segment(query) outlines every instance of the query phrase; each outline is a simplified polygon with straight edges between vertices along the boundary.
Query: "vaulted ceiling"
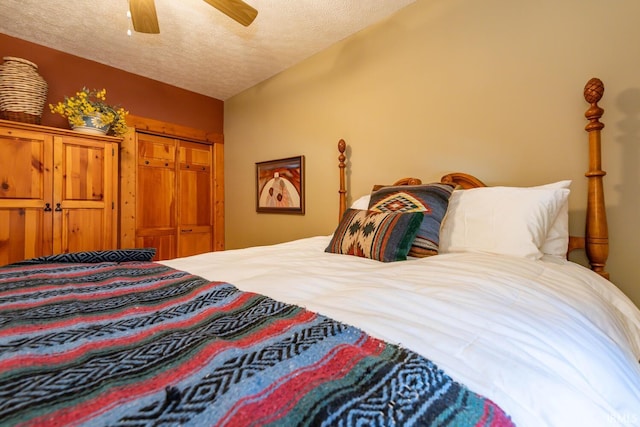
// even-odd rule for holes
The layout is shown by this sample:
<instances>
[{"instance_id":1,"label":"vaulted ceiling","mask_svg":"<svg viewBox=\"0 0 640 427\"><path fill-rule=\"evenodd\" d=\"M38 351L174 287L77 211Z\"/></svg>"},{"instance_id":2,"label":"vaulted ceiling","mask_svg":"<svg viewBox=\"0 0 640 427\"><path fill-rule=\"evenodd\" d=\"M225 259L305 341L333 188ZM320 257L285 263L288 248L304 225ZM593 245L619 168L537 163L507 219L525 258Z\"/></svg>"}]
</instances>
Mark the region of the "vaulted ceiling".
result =
<instances>
[{"instance_id":1,"label":"vaulted ceiling","mask_svg":"<svg viewBox=\"0 0 640 427\"><path fill-rule=\"evenodd\" d=\"M6 34L215 98L224 100L276 74L372 24L378 22L417 0L245 0L258 11L258 16L250 26L245 28L202 0L154 0L160 28L160 34L127 33L134 29L127 15L128 0L1 0L0 5L0 33Z\"/></svg>"}]
</instances>

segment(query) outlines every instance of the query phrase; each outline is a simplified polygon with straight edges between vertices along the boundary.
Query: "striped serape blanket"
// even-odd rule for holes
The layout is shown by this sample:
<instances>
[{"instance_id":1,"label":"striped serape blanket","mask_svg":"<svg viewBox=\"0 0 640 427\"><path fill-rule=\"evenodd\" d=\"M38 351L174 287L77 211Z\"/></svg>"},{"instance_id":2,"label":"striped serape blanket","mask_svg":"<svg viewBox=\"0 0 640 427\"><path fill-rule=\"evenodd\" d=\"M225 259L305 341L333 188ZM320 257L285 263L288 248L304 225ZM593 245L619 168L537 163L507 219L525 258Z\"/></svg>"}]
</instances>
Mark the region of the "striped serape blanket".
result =
<instances>
[{"instance_id":1,"label":"striped serape blanket","mask_svg":"<svg viewBox=\"0 0 640 427\"><path fill-rule=\"evenodd\" d=\"M359 329L305 309L253 293L245 292L228 283L214 282L152 262L143 251L120 251L48 257L0 268L0 425L175 426L306 426L512 426L511 420L496 404L456 382L426 358L404 348L375 339Z\"/></svg>"}]
</instances>

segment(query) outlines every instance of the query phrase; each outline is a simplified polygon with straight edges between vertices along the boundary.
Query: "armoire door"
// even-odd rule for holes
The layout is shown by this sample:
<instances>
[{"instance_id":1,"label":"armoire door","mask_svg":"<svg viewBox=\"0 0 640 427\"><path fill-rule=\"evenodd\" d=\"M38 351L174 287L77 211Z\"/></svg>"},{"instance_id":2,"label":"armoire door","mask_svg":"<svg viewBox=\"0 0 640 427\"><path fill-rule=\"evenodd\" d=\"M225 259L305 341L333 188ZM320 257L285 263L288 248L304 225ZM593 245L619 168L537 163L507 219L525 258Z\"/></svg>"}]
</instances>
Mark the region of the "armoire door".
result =
<instances>
[{"instance_id":1,"label":"armoire door","mask_svg":"<svg viewBox=\"0 0 640 427\"><path fill-rule=\"evenodd\" d=\"M114 188L117 184L117 144L70 136L56 136L54 146L54 168L53 187L54 253L65 253L70 252L113 249L117 247L116 218L115 211Z\"/></svg>"},{"instance_id":2,"label":"armoire door","mask_svg":"<svg viewBox=\"0 0 640 427\"><path fill-rule=\"evenodd\" d=\"M53 136L42 133L1 127L0 132L0 265L7 264L52 253L52 178Z\"/></svg>"}]
</instances>

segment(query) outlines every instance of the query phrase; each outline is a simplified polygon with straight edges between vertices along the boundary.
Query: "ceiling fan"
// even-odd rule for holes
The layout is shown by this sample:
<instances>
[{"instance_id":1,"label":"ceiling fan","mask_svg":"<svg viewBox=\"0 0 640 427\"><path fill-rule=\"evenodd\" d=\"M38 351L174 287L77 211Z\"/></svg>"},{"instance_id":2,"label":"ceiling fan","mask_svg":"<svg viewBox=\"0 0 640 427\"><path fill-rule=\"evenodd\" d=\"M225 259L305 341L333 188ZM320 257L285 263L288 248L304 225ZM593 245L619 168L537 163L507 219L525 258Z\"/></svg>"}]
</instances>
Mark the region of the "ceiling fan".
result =
<instances>
[{"instance_id":1,"label":"ceiling fan","mask_svg":"<svg viewBox=\"0 0 640 427\"><path fill-rule=\"evenodd\" d=\"M134 30L138 32L156 34L160 32L155 6L154 0L129 0L129 6ZM209 4L244 26L250 25L258 14L257 10L241 0L204 0Z\"/></svg>"}]
</instances>

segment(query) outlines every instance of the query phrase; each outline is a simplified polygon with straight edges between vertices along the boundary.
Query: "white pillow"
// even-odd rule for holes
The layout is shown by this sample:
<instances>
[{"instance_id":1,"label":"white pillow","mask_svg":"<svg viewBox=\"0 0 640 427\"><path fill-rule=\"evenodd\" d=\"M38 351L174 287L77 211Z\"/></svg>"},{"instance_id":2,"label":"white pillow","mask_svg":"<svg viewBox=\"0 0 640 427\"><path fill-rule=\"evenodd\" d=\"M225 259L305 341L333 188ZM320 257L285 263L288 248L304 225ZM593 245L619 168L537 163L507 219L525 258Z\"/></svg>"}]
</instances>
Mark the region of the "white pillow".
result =
<instances>
[{"instance_id":1,"label":"white pillow","mask_svg":"<svg viewBox=\"0 0 640 427\"><path fill-rule=\"evenodd\" d=\"M566 258L569 240L569 204L568 199L562 206L547 235L545 240L540 249L543 254L556 256L562 258ZM572 181L570 180L566 180L557 182L532 188L560 188L569 189Z\"/></svg>"},{"instance_id":2,"label":"white pillow","mask_svg":"<svg viewBox=\"0 0 640 427\"><path fill-rule=\"evenodd\" d=\"M454 191L449 201L448 209L441 228L440 237L440 253L459 252L485 252L503 254L535 259L539 259L543 254L540 249L546 238L563 205L567 203L570 189L559 188L483 187L471 189Z\"/></svg>"},{"instance_id":3,"label":"white pillow","mask_svg":"<svg viewBox=\"0 0 640 427\"><path fill-rule=\"evenodd\" d=\"M353 202L351 206L351 209L364 210L368 210L369 203L371 195L369 194L362 196Z\"/></svg>"}]
</instances>

